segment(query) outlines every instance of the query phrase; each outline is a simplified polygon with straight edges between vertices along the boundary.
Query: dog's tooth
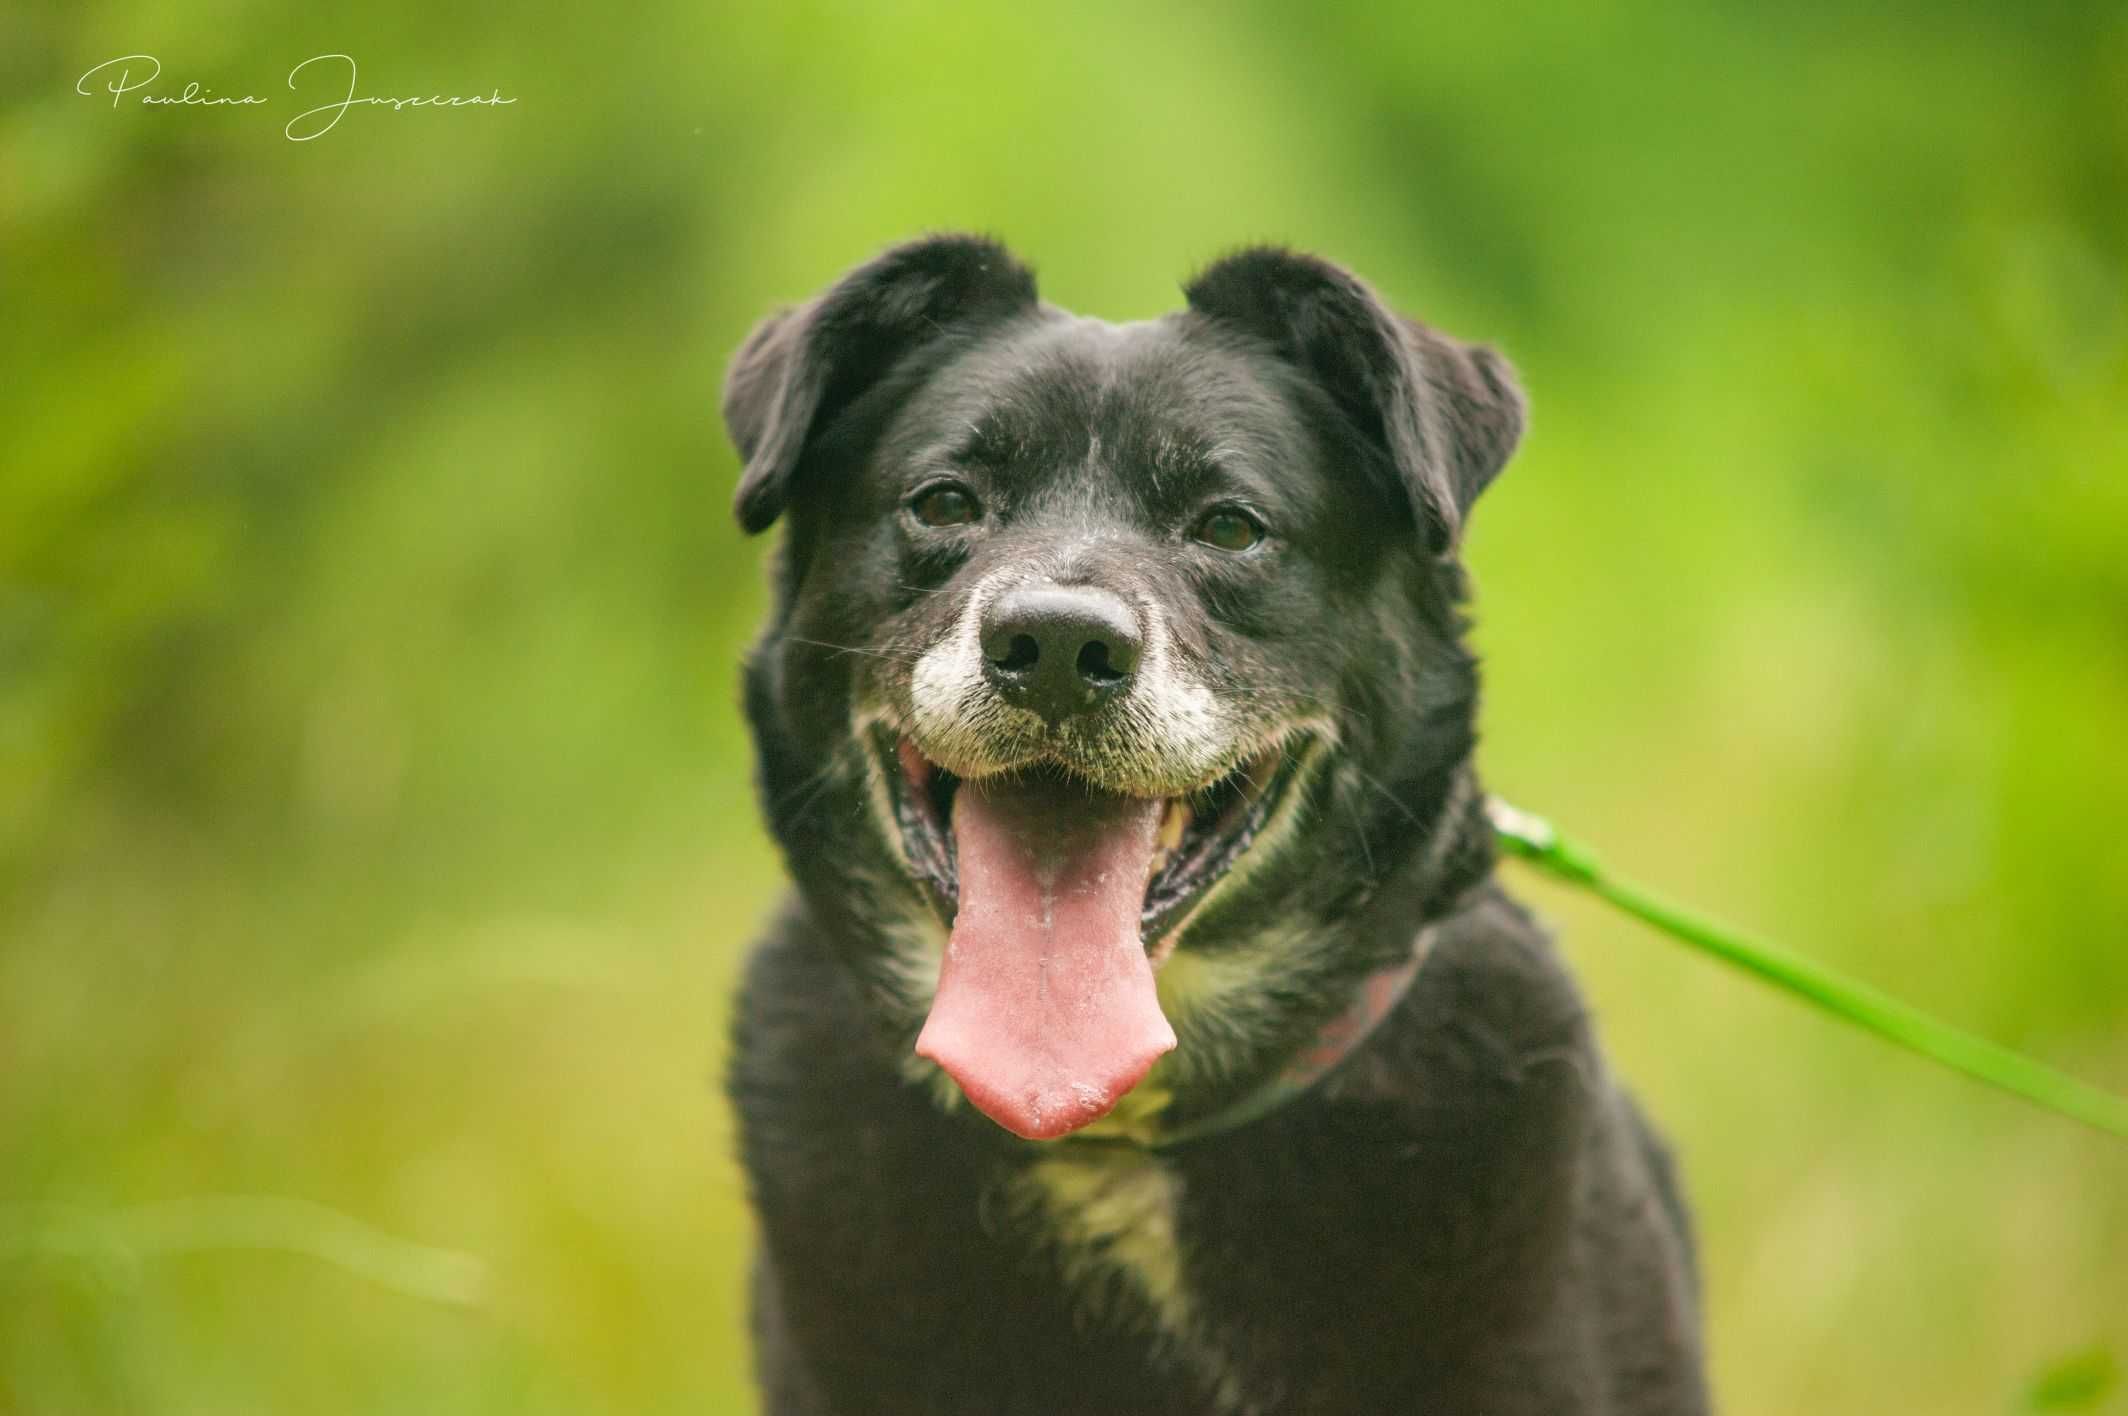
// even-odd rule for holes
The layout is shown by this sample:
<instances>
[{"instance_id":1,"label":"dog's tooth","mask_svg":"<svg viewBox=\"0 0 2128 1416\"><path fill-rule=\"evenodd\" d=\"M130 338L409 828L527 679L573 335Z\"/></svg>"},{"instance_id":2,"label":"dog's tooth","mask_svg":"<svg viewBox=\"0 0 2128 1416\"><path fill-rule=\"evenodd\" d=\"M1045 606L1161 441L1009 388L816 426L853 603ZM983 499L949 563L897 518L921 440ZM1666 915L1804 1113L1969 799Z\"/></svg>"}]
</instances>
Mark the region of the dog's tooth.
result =
<instances>
[{"instance_id":1,"label":"dog's tooth","mask_svg":"<svg viewBox=\"0 0 2128 1416\"><path fill-rule=\"evenodd\" d=\"M1181 842L1190 822L1190 809L1184 799L1171 799L1162 822L1159 839L1162 856L1173 851Z\"/></svg>"}]
</instances>

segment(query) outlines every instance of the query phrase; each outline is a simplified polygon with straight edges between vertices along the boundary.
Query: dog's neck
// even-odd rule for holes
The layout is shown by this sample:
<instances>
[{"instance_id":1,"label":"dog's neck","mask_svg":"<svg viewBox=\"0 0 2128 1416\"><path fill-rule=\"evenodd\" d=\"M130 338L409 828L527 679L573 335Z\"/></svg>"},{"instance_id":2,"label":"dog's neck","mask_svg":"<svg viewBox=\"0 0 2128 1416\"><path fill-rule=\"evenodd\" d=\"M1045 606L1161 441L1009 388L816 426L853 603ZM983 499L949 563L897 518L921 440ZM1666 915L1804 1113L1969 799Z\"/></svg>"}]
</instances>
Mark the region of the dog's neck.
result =
<instances>
[{"instance_id":1,"label":"dog's neck","mask_svg":"<svg viewBox=\"0 0 2128 1416\"><path fill-rule=\"evenodd\" d=\"M1485 794L1467 757L1448 768L1435 823L1407 866L1408 889L1382 922L1401 916L1424 921L1406 948L1346 987L1344 1005L1335 1009L1253 1085L1240 1093L1176 1115L1169 1105L1174 1098L1158 1085L1146 1087L1144 1099L1128 1095L1112 1114L1082 1129L1071 1139L1163 1150L1240 1129L1305 1096L1365 1045L1411 989L1441 927L1467 904L1475 888L1490 877L1495 857L1490 826L1484 815Z\"/></svg>"},{"instance_id":2,"label":"dog's neck","mask_svg":"<svg viewBox=\"0 0 2128 1416\"><path fill-rule=\"evenodd\" d=\"M1242 1127L1275 1111L1304 1094L1339 1067L1395 1009L1409 989L1431 948L1435 931L1429 927L1419 932L1408 958L1370 974L1361 982L1348 1006L1325 1023L1314 1037L1265 1082L1214 1112L1177 1127L1155 1130L1138 1142L1153 1149L1167 1149Z\"/></svg>"},{"instance_id":3,"label":"dog's neck","mask_svg":"<svg viewBox=\"0 0 2128 1416\"><path fill-rule=\"evenodd\" d=\"M1064 1147L1121 1145L1148 1151L1167 1150L1247 1126L1307 1094L1361 1048L1404 999L1431 950L1437 929L1431 924L1418 932L1406 956L1365 976L1352 991L1348 1003L1328 1019L1263 1080L1209 1111L1172 1124L1164 1118L1172 1097L1156 1086L1143 1089L1149 1095L1128 1097L1115 1111L1053 1144Z\"/></svg>"}]
</instances>

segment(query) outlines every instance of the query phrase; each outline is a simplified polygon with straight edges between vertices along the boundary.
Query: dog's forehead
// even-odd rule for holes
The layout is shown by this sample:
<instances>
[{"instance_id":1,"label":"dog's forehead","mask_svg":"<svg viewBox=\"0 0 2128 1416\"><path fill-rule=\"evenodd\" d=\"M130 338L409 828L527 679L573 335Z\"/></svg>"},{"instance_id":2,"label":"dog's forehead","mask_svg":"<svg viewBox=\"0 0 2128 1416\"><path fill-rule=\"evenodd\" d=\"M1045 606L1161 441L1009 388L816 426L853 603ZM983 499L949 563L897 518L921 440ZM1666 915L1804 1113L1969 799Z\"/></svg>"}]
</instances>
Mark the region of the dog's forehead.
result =
<instances>
[{"instance_id":1,"label":"dog's forehead","mask_svg":"<svg viewBox=\"0 0 2128 1416\"><path fill-rule=\"evenodd\" d=\"M901 423L918 440L943 440L959 455L978 461L1021 461L1039 449L1043 460L1081 461L1097 449L1116 459L1180 471L1195 463L1271 460L1292 456L1301 425L1272 362L1219 337L1188 312L1121 325L1045 308L1040 318L996 332L965 350L936 374L911 402Z\"/></svg>"}]
</instances>

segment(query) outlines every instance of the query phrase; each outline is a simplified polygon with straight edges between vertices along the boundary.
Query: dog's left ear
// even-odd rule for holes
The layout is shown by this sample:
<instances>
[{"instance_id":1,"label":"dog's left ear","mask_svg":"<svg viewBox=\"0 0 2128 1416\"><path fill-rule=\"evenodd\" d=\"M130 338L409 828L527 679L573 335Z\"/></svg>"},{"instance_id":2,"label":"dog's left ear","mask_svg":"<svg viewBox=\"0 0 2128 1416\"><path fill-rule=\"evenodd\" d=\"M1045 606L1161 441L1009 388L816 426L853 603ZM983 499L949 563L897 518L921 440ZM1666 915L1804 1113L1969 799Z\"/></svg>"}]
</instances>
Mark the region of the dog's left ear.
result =
<instances>
[{"instance_id":1,"label":"dog's left ear","mask_svg":"<svg viewBox=\"0 0 2128 1416\"><path fill-rule=\"evenodd\" d=\"M1390 310L1364 281L1330 262L1275 247L1258 247L1238 252L1203 271L1184 287L1189 307L1208 317L1247 330L1321 385L1365 437L1382 447L1399 474L1435 553L1452 550L1473 501L1507 463L1527 419L1524 399L1510 365L1490 348L1464 343Z\"/></svg>"},{"instance_id":2,"label":"dog's left ear","mask_svg":"<svg viewBox=\"0 0 2128 1416\"><path fill-rule=\"evenodd\" d=\"M781 515L791 495L793 478L814 435L911 353L941 341L965 336L1038 305L1033 274L996 241L968 235L941 235L905 243L854 269L814 301L767 317L752 331L733 360L724 385L723 412L730 435L745 464L735 497L735 513L747 534L763 532Z\"/></svg>"}]
</instances>

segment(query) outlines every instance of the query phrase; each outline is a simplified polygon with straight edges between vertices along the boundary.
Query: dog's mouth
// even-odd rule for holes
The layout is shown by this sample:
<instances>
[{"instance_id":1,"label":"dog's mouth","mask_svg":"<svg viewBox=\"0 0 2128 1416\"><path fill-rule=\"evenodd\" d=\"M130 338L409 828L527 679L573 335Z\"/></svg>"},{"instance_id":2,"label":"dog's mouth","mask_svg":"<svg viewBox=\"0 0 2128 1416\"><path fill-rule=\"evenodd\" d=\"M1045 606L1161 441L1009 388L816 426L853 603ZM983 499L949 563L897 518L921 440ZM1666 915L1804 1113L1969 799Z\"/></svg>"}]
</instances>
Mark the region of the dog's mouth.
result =
<instances>
[{"instance_id":1,"label":"dog's mouth","mask_svg":"<svg viewBox=\"0 0 2128 1416\"><path fill-rule=\"evenodd\" d=\"M1287 790L1312 750L1312 741L1303 738L1265 747L1229 771L1186 792L1160 799L1159 826L1140 908L1140 938L1157 963L1164 960L1176 926L1245 855L1283 803ZM952 828L955 804L963 779L925 756L907 736L884 739L884 761L906 858L946 923L952 924L960 904L958 845ZM1068 774L1047 767L992 782L1065 788L1078 784ZM1078 788L1090 803L1107 794L1089 784ZM1066 791L1059 809L1070 809Z\"/></svg>"},{"instance_id":2,"label":"dog's mouth","mask_svg":"<svg viewBox=\"0 0 2128 1416\"><path fill-rule=\"evenodd\" d=\"M1235 869L1292 795L1309 743L1280 743L1252 753L1230 771L1170 797L1137 797L1110 792L1053 766L965 781L927 757L909 738L882 737L879 745L906 857L951 929L936 994L916 1051L945 1067L976 1106L1018 1135L1041 1140L1067 1134L1106 1113L1176 1041L1157 1002L1152 975L1182 921Z\"/></svg>"}]
</instances>

